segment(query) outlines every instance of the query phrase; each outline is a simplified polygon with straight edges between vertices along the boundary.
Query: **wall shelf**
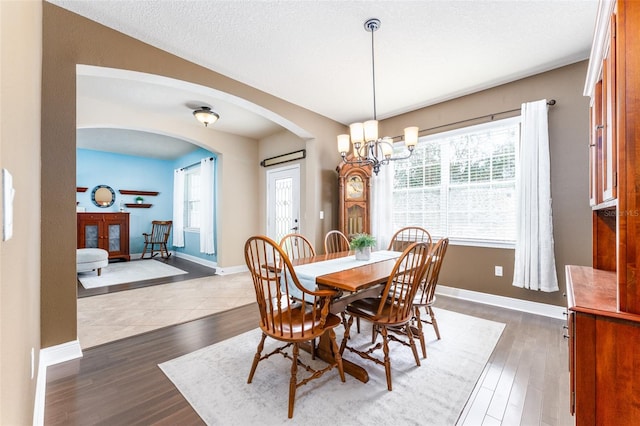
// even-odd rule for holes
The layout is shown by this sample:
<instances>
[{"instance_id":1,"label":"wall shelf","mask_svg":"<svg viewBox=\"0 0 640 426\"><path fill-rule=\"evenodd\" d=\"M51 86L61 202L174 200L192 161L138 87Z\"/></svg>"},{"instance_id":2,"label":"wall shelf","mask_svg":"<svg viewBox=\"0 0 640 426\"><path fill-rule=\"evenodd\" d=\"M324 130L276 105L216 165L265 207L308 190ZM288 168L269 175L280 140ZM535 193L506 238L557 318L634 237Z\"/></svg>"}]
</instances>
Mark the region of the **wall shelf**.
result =
<instances>
[{"instance_id":1,"label":"wall shelf","mask_svg":"<svg viewBox=\"0 0 640 426\"><path fill-rule=\"evenodd\" d=\"M147 204L141 203L143 204L133 203L125 203L125 206L129 208L149 208L153 205L151 204Z\"/></svg>"},{"instance_id":2,"label":"wall shelf","mask_svg":"<svg viewBox=\"0 0 640 426\"><path fill-rule=\"evenodd\" d=\"M77 187L77 192L86 192L88 189L88 187Z\"/></svg>"},{"instance_id":3,"label":"wall shelf","mask_svg":"<svg viewBox=\"0 0 640 426\"><path fill-rule=\"evenodd\" d=\"M147 191L131 190L127 190L121 189L120 188L119 193L126 195L155 196L156 196L160 193L156 191Z\"/></svg>"}]
</instances>

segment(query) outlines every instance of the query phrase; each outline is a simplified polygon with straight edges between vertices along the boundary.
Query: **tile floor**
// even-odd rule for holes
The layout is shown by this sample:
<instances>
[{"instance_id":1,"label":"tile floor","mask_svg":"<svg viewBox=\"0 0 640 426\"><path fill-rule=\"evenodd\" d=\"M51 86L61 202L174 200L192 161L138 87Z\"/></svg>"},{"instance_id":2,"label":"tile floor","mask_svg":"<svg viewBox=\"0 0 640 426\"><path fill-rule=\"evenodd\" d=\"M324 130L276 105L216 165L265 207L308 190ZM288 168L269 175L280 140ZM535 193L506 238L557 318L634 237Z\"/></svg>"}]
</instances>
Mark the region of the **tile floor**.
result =
<instances>
[{"instance_id":1,"label":"tile floor","mask_svg":"<svg viewBox=\"0 0 640 426\"><path fill-rule=\"evenodd\" d=\"M255 295L248 272L229 275L218 275L106 294L78 299L78 337L82 350L87 348L171 325L185 322L239 306L255 302Z\"/></svg>"}]
</instances>

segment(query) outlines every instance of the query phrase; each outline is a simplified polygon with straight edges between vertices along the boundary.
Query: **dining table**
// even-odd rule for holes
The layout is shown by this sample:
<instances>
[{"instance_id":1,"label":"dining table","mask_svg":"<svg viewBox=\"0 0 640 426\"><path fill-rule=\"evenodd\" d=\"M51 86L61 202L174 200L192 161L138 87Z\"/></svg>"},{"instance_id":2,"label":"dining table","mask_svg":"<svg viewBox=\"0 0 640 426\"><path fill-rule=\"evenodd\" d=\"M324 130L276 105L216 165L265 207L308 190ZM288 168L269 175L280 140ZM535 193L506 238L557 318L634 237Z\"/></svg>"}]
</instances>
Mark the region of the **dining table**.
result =
<instances>
[{"instance_id":1,"label":"dining table","mask_svg":"<svg viewBox=\"0 0 640 426\"><path fill-rule=\"evenodd\" d=\"M300 283L305 287L326 288L337 290L337 296L332 299L330 312L340 316L353 301L368 297L375 297L379 296L390 275L401 252L382 250L372 252L369 261L355 260L355 251L347 251L314 256L292 260L292 264ZM316 356L330 363L335 362L335 355L331 347L330 340L325 332L314 351ZM343 359L344 372L365 383L369 380L368 374L365 368L351 361Z\"/></svg>"}]
</instances>

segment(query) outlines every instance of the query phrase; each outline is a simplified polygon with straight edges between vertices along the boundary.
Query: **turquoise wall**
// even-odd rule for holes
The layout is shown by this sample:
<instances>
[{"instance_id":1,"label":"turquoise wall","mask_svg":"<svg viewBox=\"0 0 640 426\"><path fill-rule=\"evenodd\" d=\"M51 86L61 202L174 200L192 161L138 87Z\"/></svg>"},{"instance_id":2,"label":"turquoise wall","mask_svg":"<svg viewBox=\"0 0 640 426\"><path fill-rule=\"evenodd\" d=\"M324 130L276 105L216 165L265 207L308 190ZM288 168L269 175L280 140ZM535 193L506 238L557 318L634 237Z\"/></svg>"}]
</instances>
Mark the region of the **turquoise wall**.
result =
<instances>
[{"instance_id":1,"label":"turquoise wall","mask_svg":"<svg viewBox=\"0 0 640 426\"><path fill-rule=\"evenodd\" d=\"M87 212L118 212L122 206L130 215L130 254L142 253L144 246L143 232L151 232L151 220L173 220L173 172L175 168L184 167L199 161L203 157L216 157L210 152L201 148L177 160L162 160L83 149L77 149L76 186L89 188L85 193L78 192L76 196L79 207L84 207ZM114 191L117 197L112 207L102 208L95 206L91 200L91 190L98 185L109 185ZM214 255L206 255L199 252L199 234L185 233L185 247L179 249L180 252L215 262L218 258ZM144 203L153 205L149 208L129 208L124 206L125 203L135 203L136 195L123 195L118 192L122 189L159 192L158 196L144 196ZM170 246L171 250L179 251ZM173 240L170 236L169 244Z\"/></svg>"}]
</instances>

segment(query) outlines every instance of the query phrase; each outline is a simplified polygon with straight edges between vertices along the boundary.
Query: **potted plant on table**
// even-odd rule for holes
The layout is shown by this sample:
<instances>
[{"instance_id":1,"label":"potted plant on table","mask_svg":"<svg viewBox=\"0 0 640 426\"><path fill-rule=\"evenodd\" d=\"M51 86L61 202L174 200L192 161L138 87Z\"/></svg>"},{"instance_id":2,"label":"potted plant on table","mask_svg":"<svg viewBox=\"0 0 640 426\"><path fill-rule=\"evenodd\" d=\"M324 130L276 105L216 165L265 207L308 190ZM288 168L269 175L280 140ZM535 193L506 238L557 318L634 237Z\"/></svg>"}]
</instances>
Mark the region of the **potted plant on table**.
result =
<instances>
[{"instance_id":1,"label":"potted plant on table","mask_svg":"<svg viewBox=\"0 0 640 426\"><path fill-rule=\"evenodd\" d=\"M355 251L355 256L357 260L370 260L371 249L376 246L376 239L371 235L364 233L360 234L356 234L352 239L350 243L350 248Z\"/></svg>"}]
</instances>

